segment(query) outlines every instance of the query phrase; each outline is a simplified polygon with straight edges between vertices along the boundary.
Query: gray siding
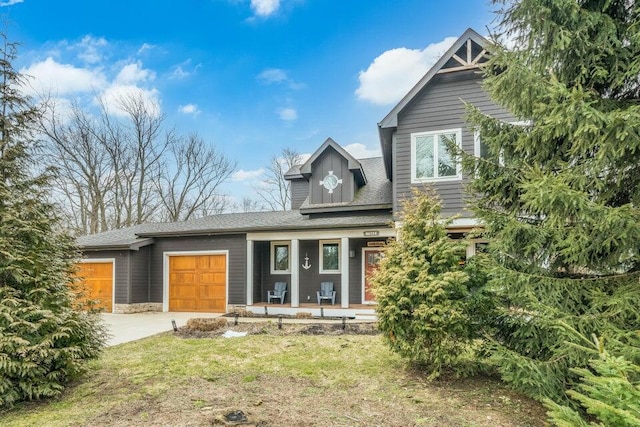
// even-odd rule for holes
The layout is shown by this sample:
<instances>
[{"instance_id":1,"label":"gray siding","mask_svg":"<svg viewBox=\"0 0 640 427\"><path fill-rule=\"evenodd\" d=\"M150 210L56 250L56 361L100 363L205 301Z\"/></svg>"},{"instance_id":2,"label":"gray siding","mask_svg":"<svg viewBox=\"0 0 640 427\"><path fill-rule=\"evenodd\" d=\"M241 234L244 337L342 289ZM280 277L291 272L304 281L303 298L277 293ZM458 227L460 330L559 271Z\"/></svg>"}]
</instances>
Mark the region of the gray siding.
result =
<instances>
[{"instance_id":1,"label":"gray siding","mask_svg":"<svg viewBox=\"0 0 640 427\"><path fill-rule=\"evenodd\" d=\"M130 259L130 290L129 303L140 303L149 302L150 293L149 282L149 273L151 248L150 246L146 246L137 251L132 251L129 253Z\"/></svg>"},{"instance_id":2,"label":"gray siding","mask_svg":"<svg viewBox=\"0 0 640 427\"><path fill-rule=\"evenodd\" d=\"M287 282L287 294L285 297L285 303L289 303L291 300L291 283L290 274L271 274L270 262L271 258L270 254L271 248L271 242L261 242L262 250L260 257L261 262L260 267L261 276L260 277L260 288L259 293L260 299L254 300L254 302L267 302L267 291L274 289L275 282Z\"/></svg>"},{"instance_id":3,"label":"gray siding","mask_svg":"<svg viewBox=\"0 0 640 427\"><path fill-rule=\"evenodd\" d=\"M328 148L325 152L320 155L313 163L311 168L312 172L312 176L310 182L310 204L316 204L350 202L353 200L355 189L355 180L353 174L348 168L348 161L332 148ZM342 183L330 194L320 183L330 171L340 179L342 179Z\"/></svg>"},{"instance_id":4,"label":"gray siding","mask_svg":"<svg viewBox=\"0 0 640 427\"><path fill-rule=\"evenodd\" d=\"M130 285L129 276L129 251L92 251L90 252L85 252L84 255L86 259L111 258L115 258L115 275L114 279L115 283L114 298L116 304L129 304L129 289Z\"/></svg>"},{"instance_id":5,"label":"gray siding","mask_svg":"<svg viewBox=\"0 0 640 427\"><path fill-rule=\"evenodd\" d=\"M157 238L151 253L150 276L150 302L163 302L163 266L164 252L229 250L228 269L229 282L228 286L229 304L243 304L247 302L245 296L246 290L246 235L200 236L187 236L175 238Z\"/></svg>"},{"instance_id":6,"label":"gray siding","mask_svg":"<svg viewBox=\"0 0 640 427\"><path fill-rule=\"evenodd\" d=\"M269 246L269 242L253 242L254 246L253 251L253 302L256 303L266 301L266 291L263 292L264 279L263 278L263 267L264 257L268 256Z\"/></svg>"},{"instance_id":7,"label":"gray siding","mask_svg":"<svg viewBox=\"0 0 640 427\"><path fill-rule=\"evenodd\" d=\"M334 289L337 291L336 296L336 305L340 300L340 294L341 278L340 274L319 274L319 240L304 240L299 242L299 302L304 303L308 302L315 303L317 300L316 293L320 288L320 283L324 281L330 281L334 283ZM279 274L275 275L271 274L270 264L270 253L271 247L270 242L260 242L262 251L260 267L261 271L259 295L254 294L254 302L267 302L267 296L266 295L268 290L273 290L275 281L282 281L287 282L289 292L286 297L286 303L290 303L291 278L289 274ZM300 266L305 263L305 256L309 256L309 263L311 266L307 271Z\"/></svg>"},{"instance_id":8,"label":"gray siding","mask_svg":"<svg viewBox=\"0 0 640 427\"><path fill-rule=\"evenodd\" d=\"M296 180L291 180L290 184L291 198L291 210L299 209L302 204L309 195L309 182L304 179L298 179Z\"/></svg>"},{"instance_id":9,"label":"gray siding","mask_svg":"<svg viewBox=\"0 0 640 427\"><path fill-rule=\"evenodd\" d=\"M394 149L394 212L399 213L399 201L404 198L410 196L412 187L411 178L411 133L462 128L462 146L465 151L474 154L474 132L466 123L464 102L473 104L485 113L504 120L513 120L511 115L493 103L481 86L481 75L474 71L437 75L430 83L406 108L399 116ZM472 214L465 210L464 195L464 188L467 178L463 176L463 180L431 183L442 199L444 216L459 213L468 217Z\"/></svg>"}]
</instances>

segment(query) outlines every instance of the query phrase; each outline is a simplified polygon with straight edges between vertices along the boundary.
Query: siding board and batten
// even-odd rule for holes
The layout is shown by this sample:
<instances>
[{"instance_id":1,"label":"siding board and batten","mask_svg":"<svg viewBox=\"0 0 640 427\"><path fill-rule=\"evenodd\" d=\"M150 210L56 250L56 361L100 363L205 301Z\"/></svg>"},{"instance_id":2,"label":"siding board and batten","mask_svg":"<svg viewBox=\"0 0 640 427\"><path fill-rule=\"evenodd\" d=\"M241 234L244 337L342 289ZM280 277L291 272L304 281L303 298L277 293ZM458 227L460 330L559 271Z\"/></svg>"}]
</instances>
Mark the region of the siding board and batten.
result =
<instances>
[{"instance_id":1,"label":"siding board and batten","mask_svg":"<svg viewBox=\"0 0 640 427\"><path fill-rule=\"evenodd\" d=\"M411 182L411 137L412 133L462 128L462 149L471 154L474 154L474 133L465 120L466 113L464 101L473 104L484 113L503 120L513 120L511 115L491 101L481 85L482 75L476 70L472 70L440 75L436 76L405 108L398 116L398 125L394 140L394 197L394 212L399 213L402 199L410 196L412 187L419 187L423 184L415 184ZM464 196L464 187L468 179L463 175L463 180L445 181L435 181L426 183L437 191L442 201L442 213L447 216L459 213L466 217L470 217L471 213L465 209Z\"/></svg>"}]
</instances>

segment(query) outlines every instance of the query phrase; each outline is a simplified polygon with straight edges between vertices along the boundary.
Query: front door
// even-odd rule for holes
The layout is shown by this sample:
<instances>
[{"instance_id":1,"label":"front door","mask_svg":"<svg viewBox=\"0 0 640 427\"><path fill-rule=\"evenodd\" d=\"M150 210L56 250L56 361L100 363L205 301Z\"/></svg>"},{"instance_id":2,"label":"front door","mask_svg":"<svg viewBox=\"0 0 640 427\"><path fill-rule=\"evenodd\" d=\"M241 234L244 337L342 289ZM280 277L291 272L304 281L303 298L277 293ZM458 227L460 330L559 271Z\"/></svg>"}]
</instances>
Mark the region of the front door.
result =
<instances>
[{"instance_id":1,"label":"front door","mask_svg":"<svg viewBox=\"0 0 640 427\"><path fill-rule=\"evenodd\" d=\"M384 249L374 248L365 248L363 251L363 265L364 263L363 272L364 277L363 280L363 303L374 303L375 299L372 290L371 278L374 272L378 270L379 263L384 253Z\"/></svg>"}]
</instances>

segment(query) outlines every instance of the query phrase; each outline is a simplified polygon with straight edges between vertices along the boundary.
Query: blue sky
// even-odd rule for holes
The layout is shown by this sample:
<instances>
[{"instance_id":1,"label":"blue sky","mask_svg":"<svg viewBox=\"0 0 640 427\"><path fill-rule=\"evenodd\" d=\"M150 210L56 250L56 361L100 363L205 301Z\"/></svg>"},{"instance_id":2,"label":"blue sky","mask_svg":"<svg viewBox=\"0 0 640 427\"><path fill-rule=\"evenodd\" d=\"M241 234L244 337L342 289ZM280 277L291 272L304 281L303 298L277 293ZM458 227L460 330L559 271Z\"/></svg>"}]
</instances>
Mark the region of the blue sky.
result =
<instances>
[{"instance_id":1,"label":"blue sky","mask_svg":"<svg viewBox=\"0 0 640 427\"><path fill-rule=\"evenodd\" d=\"M33 76L35 89L55 92L60 98L90 101L97 93L109 100L134 89L160 105L169 123L182 133L196 132L238 163L239 170L226 190L237 196L249 195L270 157L286 146L310 154L329 136L360 158L379 155L376 125L447 47L470 26L485 35L494 17L489 4L482 0L184 0L116 0L104 1L0 0L0 11L9 22L8 37L21 44L16 67Z\"/></svg>"}]
</instances>

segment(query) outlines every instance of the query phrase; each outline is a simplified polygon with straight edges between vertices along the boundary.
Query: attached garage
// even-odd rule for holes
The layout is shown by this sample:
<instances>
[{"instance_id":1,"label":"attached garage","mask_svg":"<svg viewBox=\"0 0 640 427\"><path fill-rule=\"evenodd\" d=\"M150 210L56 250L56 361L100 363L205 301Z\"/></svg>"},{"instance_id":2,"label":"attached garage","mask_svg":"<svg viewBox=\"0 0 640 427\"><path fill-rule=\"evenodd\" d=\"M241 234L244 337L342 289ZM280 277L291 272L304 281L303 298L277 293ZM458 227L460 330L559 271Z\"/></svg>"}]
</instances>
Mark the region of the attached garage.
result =
<instances>
[{"instance_id":1,"label":"attached garage","mask_svg":"<svg viewBox=\"0 0 640 427\"><path fill-rule=\"evenodd\" d=\"M167 279L168 291L164 293L168 298L168 310L179 312L211 312L222 313L226 312L228 275L227 270L227 253L198 253L196 254L165 254L165 265L168 270Z\"/></svg>"},{"instance_id":2,"label":"attached garage","mask_svg":"<svg viewBox=\"0 0 640 427\"><path fill-rule=\"evenodd\" d=\"M101 308L104 312L111 313L113 309L114 267L114 260L92 260L80 263L78 275L83 281L84 291L86 294L86 298L90 299L96 302L96 308Z\"/></svg>"}]
</instances>

